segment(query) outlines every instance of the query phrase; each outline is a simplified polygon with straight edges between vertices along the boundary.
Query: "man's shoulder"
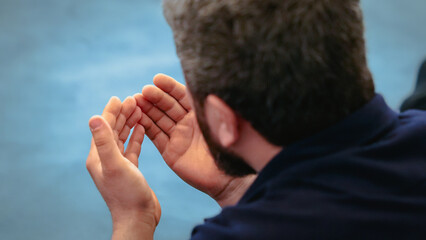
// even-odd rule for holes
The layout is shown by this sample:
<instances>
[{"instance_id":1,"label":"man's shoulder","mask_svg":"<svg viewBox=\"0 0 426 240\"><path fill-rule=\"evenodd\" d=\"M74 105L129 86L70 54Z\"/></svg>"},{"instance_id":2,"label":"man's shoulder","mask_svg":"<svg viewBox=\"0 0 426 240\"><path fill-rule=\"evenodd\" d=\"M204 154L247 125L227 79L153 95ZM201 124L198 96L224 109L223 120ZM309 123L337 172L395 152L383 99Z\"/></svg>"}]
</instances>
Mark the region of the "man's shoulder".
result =
<instances>
[{"instance_id":1,"label":"man's shoulder","mask_svg":"<svg viewBox=\"0 0 426 240\"><path fill-rule=\"evenodd\" d=\"M304 183L298 183L300 190L295 185L290 189L270 194L266 193L262 198L252 202L240 204L223 209L221 213L215 217L206 220L204 224L197 226L193 232L193 239L281 239L285 236L291 239L395 239L422 239L426 234L426 206L425 202L426 196L416 196L408 188L406 193L399 193L406 196L402 198L396 197L382 197L378 194L369 196L365 195L358 195L354 192L344 191L333 186L309 180Z\"/></svg>"},{"instance_id":2,"label":"man's shoulder","mask_svg":"<svg viewBox=\"0 0 426 240\"><path fill-rule=\"evenodd\" d=\"M220 214L210 219L206 219L204 224L197 226L193 231L192 239L221 239L225 240L230 239L282 239L284 232L291 236L296 236L295 232L303 233L301 222L305 220L298 211L291 212L291 208L286 208L285 203L282 199L278 200L273 200L263 199L251 203L239 204L235 206L224 208ZM304 237L313 237L309 234Z\"/></svg>"}]
</instances>

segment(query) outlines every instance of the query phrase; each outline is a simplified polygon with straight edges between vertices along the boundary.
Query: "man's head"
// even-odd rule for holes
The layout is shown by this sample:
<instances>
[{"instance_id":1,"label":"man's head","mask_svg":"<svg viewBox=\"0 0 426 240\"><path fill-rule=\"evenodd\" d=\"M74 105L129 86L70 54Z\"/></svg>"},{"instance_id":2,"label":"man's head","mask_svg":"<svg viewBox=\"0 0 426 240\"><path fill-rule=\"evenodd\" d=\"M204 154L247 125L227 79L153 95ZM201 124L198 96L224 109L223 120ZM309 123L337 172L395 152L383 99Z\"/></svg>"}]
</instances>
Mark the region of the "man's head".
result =
<instances>
[{"instance_id":1,"label":"man's head","mask_svg":"<svg viewBox=\"0 0 426 240\"><path fill-rule=\"evenodd\" d=\"M358 0L214 0L164 0L164 13L173 31L178 55L180 59L188 87L193 97L200 124L209 139L205 108L206 99L210 95L215 95L230 107L238 117L246 121L272 145L285 146L312 135L336 123L368 102L374 95L374 86L366 61L363 20Z\"/></svg>"}]
</instances>

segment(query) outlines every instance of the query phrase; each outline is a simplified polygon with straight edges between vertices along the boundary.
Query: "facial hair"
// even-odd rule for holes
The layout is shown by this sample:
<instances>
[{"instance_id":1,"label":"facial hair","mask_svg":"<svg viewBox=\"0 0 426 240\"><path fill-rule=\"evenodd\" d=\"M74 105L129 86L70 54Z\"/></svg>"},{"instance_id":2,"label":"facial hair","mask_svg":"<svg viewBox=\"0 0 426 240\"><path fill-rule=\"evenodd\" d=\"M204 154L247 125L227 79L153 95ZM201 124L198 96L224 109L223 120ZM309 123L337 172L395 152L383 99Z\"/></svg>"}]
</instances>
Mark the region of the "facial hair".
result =
<instances>
[{"instance_id":1,"label":"facial hair","mask_svg":"<svg viewBox=\"0 0 426 240\"><path fill-rule=\"evenodd\" d=\"M230 176L237 177L243 177L251 174L255 174L256 172L253 168L246 163L243 159L235 154L224 148L217 143L211 135L211 131L209 127L205 118L200 113L204 113L203 109L196 109L201 111L196 111L196 115L199 126L202 133L207 144L211 154L213 157L218 168L226 174Z\"/></svg>"}]
</instances>

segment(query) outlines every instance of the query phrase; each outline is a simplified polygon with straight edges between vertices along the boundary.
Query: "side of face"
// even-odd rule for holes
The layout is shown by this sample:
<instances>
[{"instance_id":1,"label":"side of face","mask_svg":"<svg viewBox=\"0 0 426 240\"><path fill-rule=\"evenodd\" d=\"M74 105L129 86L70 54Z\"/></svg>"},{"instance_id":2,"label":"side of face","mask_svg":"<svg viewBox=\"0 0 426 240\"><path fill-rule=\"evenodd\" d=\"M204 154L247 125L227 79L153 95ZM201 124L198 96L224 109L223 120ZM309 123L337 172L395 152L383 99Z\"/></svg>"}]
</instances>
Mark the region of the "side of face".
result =
<instances>
[{"instance_id":1,"label":"side of face","mask_svg":"<svg viewBox=\"0 0 426 240\"><path fill-rule=\"evenodd\" d=\"M257 173L246 161L231 150L232 146L237 142L240 136L239 121L237 114L224 102L221 99L214 95L209 95L203 104L193 101L191 96L194 107L198 124L206 142L218 168L225 172L226 174L231 176L240 177Z\"/></svg>"}]
</instances>

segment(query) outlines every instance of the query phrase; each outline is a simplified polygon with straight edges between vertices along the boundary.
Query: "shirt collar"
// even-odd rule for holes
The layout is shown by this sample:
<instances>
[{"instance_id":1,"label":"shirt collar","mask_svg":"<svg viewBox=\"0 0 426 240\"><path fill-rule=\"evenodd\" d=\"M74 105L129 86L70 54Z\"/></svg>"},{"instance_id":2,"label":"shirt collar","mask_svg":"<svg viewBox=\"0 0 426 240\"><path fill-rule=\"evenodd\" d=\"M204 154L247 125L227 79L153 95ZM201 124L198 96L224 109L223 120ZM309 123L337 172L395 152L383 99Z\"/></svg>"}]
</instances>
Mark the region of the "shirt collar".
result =
<instances>
[{"instance_id":1,"label":"shirt collar","mask_svg":"<svg viewBox=\"0 0 426 240\"><path fill-rule=\"evenodd\" d=\"M399 115L389 108L381 95L377 94L370 102L337 124L315 135L290 145L286 147L269 162L260 172L257 178L242 198L239 203L248 202L253 199L267 182L290 167L307 161L352 147L367 143L372 140L381 133L395 124Z\"/></svg>"}]
</instances>

